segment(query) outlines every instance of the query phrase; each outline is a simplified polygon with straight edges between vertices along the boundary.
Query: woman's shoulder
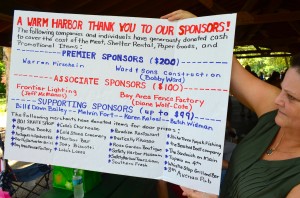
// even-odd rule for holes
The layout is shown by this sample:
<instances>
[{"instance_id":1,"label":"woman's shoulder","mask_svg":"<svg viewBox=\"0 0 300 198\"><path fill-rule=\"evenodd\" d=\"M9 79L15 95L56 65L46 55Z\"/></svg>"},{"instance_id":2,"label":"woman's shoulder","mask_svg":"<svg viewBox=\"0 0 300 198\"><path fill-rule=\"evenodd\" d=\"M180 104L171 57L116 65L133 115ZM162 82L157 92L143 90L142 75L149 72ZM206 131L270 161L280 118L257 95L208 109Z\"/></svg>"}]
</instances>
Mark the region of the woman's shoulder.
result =
<instances>
[{"instance_id":1,"label":"woman's shoulder","mask_svg":"<svg viewBox=\"0 0 300 198\"><path fill-rule=\"evenodd\" d=\"M275 117L277 113L278 109L274 109L276 110L269 111L261 115L258 119L261 120L267 120L271 118L275 118Z\"/></svg>"},{"instance_id":2,"label":"woman's shoulder","mask_svg":"<svg viewBox=\"0 0 300 198\"><path fill-rule=\"evenodd\" d=\"M269 131L267 130L271 127L272 128L275 126L277 126L275 122L275 118L278 110L273 110L268 112L267 112L262 115L258 118L257 124L255 126L250 132L262 132Z\"/></svg>"},{"instance_id":3,"label":"woman's shoulder","mask_svg":"<svg viewBox=\"0 0 300 198\"><path fill-rule=\"evenodd\" d=\"M279 110L273 110L268 112L267 112L263 114L259 117L257 122L254 128L252 128L256 130L254 131L256 131L262 128L266 129L267 126L272 126L272 127L276 125L275 120L275 116L276 118L277 112Z\"/></svg>"},{"instance_id":4,"label":"woman's shoulder","mask_svg":"<svg viewBox=\"0 0 300 198\"><path fill-rule=\"evenodd\" d=\"M279 129L279 127L275 122L275 118L277 114L277 110L272 110L274 111L270 111L260 116L256 124L243 139L241 142L251 142L251 145L256 144L264 144L266 140L267 141L272 141L272 140L276 134Z\"/></svg>"}]
</instances>

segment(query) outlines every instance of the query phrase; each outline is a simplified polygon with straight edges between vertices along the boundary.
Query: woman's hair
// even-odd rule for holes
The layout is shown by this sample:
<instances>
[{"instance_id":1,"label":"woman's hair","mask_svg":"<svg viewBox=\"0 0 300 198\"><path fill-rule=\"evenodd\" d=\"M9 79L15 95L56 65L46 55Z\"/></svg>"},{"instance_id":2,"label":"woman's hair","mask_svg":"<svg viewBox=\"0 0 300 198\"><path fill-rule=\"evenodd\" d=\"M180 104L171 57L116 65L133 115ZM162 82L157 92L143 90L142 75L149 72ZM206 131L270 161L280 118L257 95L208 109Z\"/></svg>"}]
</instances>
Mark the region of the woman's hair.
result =
<instances>
[{"instance_id":1,"label":"woman's hair","mask_svg":"<svg viewBox=\"0 0 300 198\"><path fill-rule=\"evenodd\" d=\"M300 74L300 53L297 54L292 57L290 67L295 68L296 68L298 73Z\"/></svg>"}]
</instances>

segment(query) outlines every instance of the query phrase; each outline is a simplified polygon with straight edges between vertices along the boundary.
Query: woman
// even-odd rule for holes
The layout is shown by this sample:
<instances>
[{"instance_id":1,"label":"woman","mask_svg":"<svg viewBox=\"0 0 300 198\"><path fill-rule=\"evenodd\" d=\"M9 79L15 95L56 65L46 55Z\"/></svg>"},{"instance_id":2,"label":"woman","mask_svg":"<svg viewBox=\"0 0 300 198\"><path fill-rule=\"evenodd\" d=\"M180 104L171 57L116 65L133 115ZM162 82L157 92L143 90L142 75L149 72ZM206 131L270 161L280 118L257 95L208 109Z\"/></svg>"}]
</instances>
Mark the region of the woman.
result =
<instances>
[{"instance_id":1,"label":"woman","mask_svg":"<svg viewBox=\"0 0 300 198\"><path fill-rule=\"evenodd\" d=\"M291 66L288 70L282 83L280 89L265 82L255 77L245 70L235 58L233 57L231 82L230 86L231 92L238 100L256 113L259 118L257 125L249 133L238 145L235 150L230 161L229 168L223 185L221 191L220 197L255 197L259 198L264 197L277 197L300 198L300 55L293 57ZM163 19L167 19L171 21L195 17L191 12L179 10L161 17ZM196 191L182 187L184 195L195 198L204 197L216 197L218 196Z\"/></svg>"}]
</instances>

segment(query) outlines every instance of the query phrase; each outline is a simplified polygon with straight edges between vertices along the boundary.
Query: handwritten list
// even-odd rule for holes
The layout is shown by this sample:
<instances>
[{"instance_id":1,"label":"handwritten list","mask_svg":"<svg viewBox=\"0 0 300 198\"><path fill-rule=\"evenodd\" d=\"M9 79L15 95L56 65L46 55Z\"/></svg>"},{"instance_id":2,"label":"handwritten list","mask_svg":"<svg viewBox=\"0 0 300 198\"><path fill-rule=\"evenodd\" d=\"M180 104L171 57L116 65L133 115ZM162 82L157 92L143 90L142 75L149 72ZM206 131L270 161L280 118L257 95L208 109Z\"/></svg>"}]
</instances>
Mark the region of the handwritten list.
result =
<instances>
[{"instance_id":1,"label":"handwritten list","mask_svg":"<svg viewBox=\"0 0 300 198\"><path fill-rule=\"evenodd\" d=\"M173 183L208 192L218 194L223 150L233 45L236 14L230 14L195 18L172 22L160 19L52 13L27 11L15 11L12 46L8 111L5 158L23 161L36 162L111 173L166 180Z\"/></svg>"}]
</instances>

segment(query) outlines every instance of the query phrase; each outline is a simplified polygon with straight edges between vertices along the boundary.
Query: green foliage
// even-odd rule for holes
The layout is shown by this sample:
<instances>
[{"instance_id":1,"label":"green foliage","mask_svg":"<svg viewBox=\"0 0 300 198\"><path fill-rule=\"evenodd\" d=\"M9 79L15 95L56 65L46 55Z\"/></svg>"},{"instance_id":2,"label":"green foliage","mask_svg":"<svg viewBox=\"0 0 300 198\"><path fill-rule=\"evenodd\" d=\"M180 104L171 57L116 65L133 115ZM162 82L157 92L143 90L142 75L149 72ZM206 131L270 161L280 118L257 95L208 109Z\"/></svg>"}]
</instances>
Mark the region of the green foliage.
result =
<instances>
[{"instance_id":1,"label":"green foliage","mask_svg":"<svg viewBox=\"0 0 300 198\"><path fill-rule=\"evenodd\" d=\"M1 60L0 63L0 73L6 72L5 71L5 66L3 62Z\"/></svg>"},{"instance_id":2,"label":"green foliage","mask_svg":"<svg viewBox=\"0 0 300 198\"><path fill-rule=\"evenodd\" d=\"M5 75L5 66L3 62L1 60L0 63L0 80L1 78L0 82L0 93L5 93L6 92L6 88L4 84L2 82L1 84L2 79L2 75Z\"/></svg>"},{"instance_id":3,"label":"green foliage","mask_svg":"<svg viewBox=\"0 0 300 198\"><path fill-rule=\"evenodd\" d=\"M243 58L239 59L240 63L244 66L248 65L250 66L252 71L259 75L262 73L265 77L269 77L272 73L274 71L278 71L276 72L283 73L289 67L290 57L282 56L284 57L271 57L251 58ZM256 51L257 49L256 47L252 46L237 46L234 50L234 52L249 51ZM259 50L264 51L268 50L270 49L259 47ZM270 53L273 54L284 54L286 53L281 53L277 52L279 53ZM247 54L250 55L259 55L258 54L251 54Z\"/></svg>"},{"instance_id":4,"label":"green foliage","mask_svg":"<svg viewBox=\"0 0 300 198\"><path fill-rule=\"evenodd\" d=\"M257 58L241 59L239 60L243 66L249 65L251 68L251 70L258 74L262 73L267 77L271 75L273 71L278 71L276 72L283 73L289 66L289 61L290 57L286 58L287 57L263 57L261 58Z\"/></svg>"},{"instance_id":5,"label":"green foliage","mask_svg":"<svg viewBox=\"0 0 300 198\"><path fill-rule=\"evenodd\" d=\"M4 113L6 110L6 98L0 98L0 116L1 118L1 113Z\"/></svg>"}]
</instances>

